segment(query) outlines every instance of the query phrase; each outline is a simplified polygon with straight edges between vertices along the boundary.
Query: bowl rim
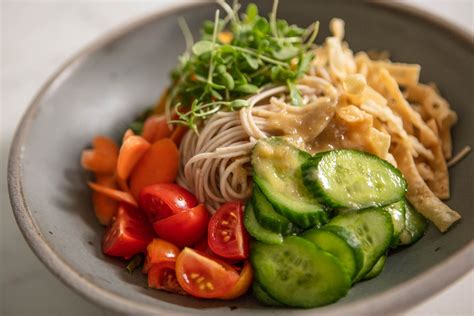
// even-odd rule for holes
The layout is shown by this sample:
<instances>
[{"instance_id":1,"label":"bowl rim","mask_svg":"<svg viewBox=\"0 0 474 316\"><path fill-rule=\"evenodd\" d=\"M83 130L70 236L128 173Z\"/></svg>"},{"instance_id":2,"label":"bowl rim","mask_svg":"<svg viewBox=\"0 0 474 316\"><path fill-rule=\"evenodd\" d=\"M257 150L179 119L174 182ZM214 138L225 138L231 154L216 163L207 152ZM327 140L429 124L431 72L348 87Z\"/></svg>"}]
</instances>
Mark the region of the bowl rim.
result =
<instances>
[{"instance_id":1,"label":"bowl rim","mask_svg":"<svg viewBox=\"0 0 474 316\"><path fill-rule=\"evenodd\" d=\"M153 314L160 311L156 305L136 302L107 290L88 280L66 263L61 254L54 251L43 236L35 221L26 199L22 182L22 173L23 151L25 138L34 120L42 99L54 90L72 72L93 53L124 35L155 20L181 10L214 3L207 1L176 3L125 23L102 36L82 49L60 67L43 85L31 102L17 127L10 150L7 175L9 197L16 221L29 246L44 265L67 286L86 299L116 312ZM423 273L380 294L341 306L330 305L316 310L322 315L345 315L349 312L353 314L376 315L388 310L392 312L403 312L447 287L472 269L472 257L474 253L474 240L469 243L448 258ZM474 52L474 38L466 31L440 17L406 4L386 2L370 2L366 4L396 13L405 17L411 17L435 26L442 31L447 32ZM299 310L299 314L313 314L315 309ZM286 313L287 309L272 311ZM239 314L239 309L233 312Z\"/></svg>"}]
</instances>

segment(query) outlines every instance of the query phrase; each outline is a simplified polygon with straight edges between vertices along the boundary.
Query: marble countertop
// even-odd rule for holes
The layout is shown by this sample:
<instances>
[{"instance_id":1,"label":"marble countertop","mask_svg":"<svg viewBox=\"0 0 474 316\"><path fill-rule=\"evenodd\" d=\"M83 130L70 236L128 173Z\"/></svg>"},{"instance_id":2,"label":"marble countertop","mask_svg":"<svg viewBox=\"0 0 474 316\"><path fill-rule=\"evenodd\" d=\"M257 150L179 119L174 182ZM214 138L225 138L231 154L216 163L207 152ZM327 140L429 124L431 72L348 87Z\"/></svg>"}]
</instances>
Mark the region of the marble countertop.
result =
<instances>
[{"instance_id":1,"label":"marble countertop","mask_svg":"<svg viewBox=\"0 0 474 316\"><path fill-rule=\"evenodd\" d=\"M1 75L0 188L1 199L0 220L0 257L2 265L0 272L0 315L110 315L108 311L85 300L64 285L47 270L34 255L27 245L18 229L13 217L7 194L6 175L7 160L10 143L16 126L27 106L46 79L68 58L84 46L123 23L174 4L179 1L162 0L148 1L125 1L93 0L87 1L59 0L15 1L1 0ZM440 293L425 301L406 313L406 315L474 315L473 299L474 274L472 271ZM402 1L439 15L474 34L474 5L472 0L418 0L414 1Z\"/></svg>"}]
</instances>

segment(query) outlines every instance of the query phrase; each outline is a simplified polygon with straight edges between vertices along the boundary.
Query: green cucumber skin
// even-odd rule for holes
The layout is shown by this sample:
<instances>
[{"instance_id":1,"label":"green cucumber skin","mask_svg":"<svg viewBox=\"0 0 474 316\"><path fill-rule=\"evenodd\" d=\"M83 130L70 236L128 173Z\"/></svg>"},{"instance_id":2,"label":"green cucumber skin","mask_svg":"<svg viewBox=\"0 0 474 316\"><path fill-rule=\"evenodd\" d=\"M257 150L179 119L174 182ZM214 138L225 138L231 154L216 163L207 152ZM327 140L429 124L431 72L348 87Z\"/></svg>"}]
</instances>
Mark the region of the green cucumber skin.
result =
<instances>
[{"instance_id":1,"label":"green cucumber skin","mask_svg":"<svg viewBox=\"0 0 474 316\"><path fill-rule=\"evenodd\" d=\"M283 236L291 234L293 230L293 224L287 218L276 212L270 202L266 198L259 188L256 185L253 190L253 194L252 198L254 213L257 220L260 225L265 228L271 230L276 233L282 234Z\"/></svg>"},{"instance_id":2,"label":"green cucumber skin","mask_svg":"<svg viewBox=\"0 0 474 316\"><path fill-rule=\"evenodd\" d=\"M328 224L323 227L324 230L330 231L346 241L349 246L351 247L355 257L356 267L355 275L350 278L354 281L357 276L362 268L364 264L364 254L360 240L352 233L347 229L343 227L337 226L332 226Z\"/></svg>"},{"instance_id":3,"label":"green cucumber skin","mask_svg":"<svg viewBox=\"0 0 474 316\"><path fill-rule=\"evenodd\" d=\"M284 241L282 235L273 232L260 226L255 216L252 203L248 201L245 208L244 213L244 224L245 228L249 234L251 236L259 241L271 244L280 244Z\"/></svg>"},{"instance_id":4,"label":"green cucumber skin","mask_svg":"<svg viewBox=\"0 0 474 316\"><path fill-rule=\"evenodd\" d=\"M332 229L333 226L344 228L352 236L350 239L358 240L361 246L363 255L363 261L362 266L357 275L353 281L354 283L360 281L372 268L380 257L386 252L390 245L393 234L393 223L390 214L386 211L380 208L370 208L351 212L339 215L332 219L323 229ZM383 216L383 221L381 225L386 229L384 239L379 241L374 241L370 235L372 242L378 242L378 245L374 246L368 246L368 248L364 248L365 241L361 240L356 230L363 229L364 225L368 229L372 226L371 223L367 223L367 217L364 221L364 216L369 216L369 221L372 213L375 216ZM359 225L354 229L356 223ZM346 221L351 224L347 225Z\"/></svg>"},{"instance_id":5,"label":"green cucumber skin","mask_svg":"<svg viewBox=\"0 0 474 316\"><path fill-rule=\"evenodd\" d=\"M252 285L252 292L258 301L264 305L274 307L283 307L284 305L271 297L261 286L258 282L254 281Z\"/></svg>"},{"instance_id":6,"label":"green cucumber skin","mask_svg":"<svg viewBox=\"0 0 474 316\"><path fill-rule=\"evenodd\" d=\"M401 232L399 240L400 240L399 245L402 246L409 246L415 243L422 238L426 230L428 224L426 219L418 212L408 200L405 200L405 212L405 229Z\"/></svg>"},{"instance_id":7,"label":"green cucumber skin","mask_svg":"<svg viewBox=\"0 0 474 316\"><path fill-rule=\"evenodd\" d=\"M377 277L383 271L387 256L385 255L379 258L379 259L370 271L364 276L362 280L368 280Z\"/></svg>"},{"instance_id":8,"label":"green cucumber skin","mask_svg":"<svg viewBox=\"0 0 474 316\"><path fill-rule=\"evenodd\" d=\"M252 176L255 183L274 207L276 211L286 218L300 227L305 229L315 227L320 227L328 222L328 215L325 209L321 205L315 204L307 204L303 202L296 207L290 206L285 202L283 198L275 196L271 190L270 185L256 175Z\"/></svg>"},{"instance_id":9,"label":"green cucumber skin","mask_svg":"<svg viewBox=\"0 0 474 316\"><path fill-rule=\"evenodd\" d=\"M360 247L357 249L350 245L348 241L335 232L323 228L319 229L310 229L299 236L314 243L318 247L327 252L335 256L342 263L351 279L352 280L357 274L360 269L360 259L356 250L360 250ZM333 243L336 239L337 243ZM331 239L328 240L329 235ZM348 255L351 258L347 258Z\"/></svg>"},{"instance_id":10,"label":"green cucumber skin","mask_svg":"<svg viewBox=\"0 0 474 316\"><path fill-rule=\"evenodd\" d=\"M395 249L399 245L400 241L400 236L405 228L405 224L406 220L405 216L406 212L406 203L404 199L396 202L389 205L383 207L384 211L385 210L391 215L393 223L394 228L394 232L390 247Z\"/></svg>"},{"instance_id":11,"label":"green cucumber skin","mask_svg":"<svg viewBox=\"0 0 474 316\"><path fill-rule=\"evenodd\" d=\"M306 188L302 180L301 170L300 166L312 156L310 154L297 148L282 138L276 137L270 137L257 142L252 153L252 164L254 171L253 175L254 185L256 184L277 212L301 228L305 229L323 226L328 220L328 216L326 213L326 208L317 202L317 201ZM281 150L286 151L289 156L287 161L291 161L295 164L287 170L290 173L281 173L277 176L266 172L264 167L258 169L257 165L260 166L267 164L275 173L275 168L279 168L282 161L278 156L262 156L260 151L265 146L271 147L274 150ZM290 181L290 187L296 188L301 196L297 197L288 194L284 188L275 188L271 181L276 181L281 184L284 181Z\"/></svg>"},{"instance_id":12,"label":"green cucumber skin","mask_svg":"<svg viewBox=\"0 0 474 316\"><path fill-rule=\"evenodd\" d=\"M250 260L254 269L255 281L259 283L263 290L276 300L286 305L294 307L310 308L330 304L345 296L350 288L351 282L341 263L332 255L320 249L309 241L297 236L290 236L285 238L282 245L270 245L258 242L252 243L251 247ZM303 273L298 269L300 265L309 270ZM292 265L298 266L294 269ZM298 256L293 256L296 252Z\"/></svg>"},{"instance_id":13,"label":"green cucumber skin","mask_svg":"<svg viewBox=\"0 0 474 316\"><path fill-rule=\"evenodd\" d=\"M400 170L396 168L388 162L370 153L351 149L339 149L319 153L309 159L301 166L303 181L304 184L313 195L316 198L323 204L333 208L339 208L351 210L356 210L371 207L378 207L391 204L403 198L407 190L407 184ZM381 202L368 201L364 204L350 205L345 202L338 201L329 195L319 181L314 179L314 170L317 169L322 160L329 155L333 155L335 160L338 158L334 156L340 153L347 153L352 155L363 156L376 163L379 163L395 174L401 184L400 193L390 199L385 200Z\"/></svg>"}]
</instances>

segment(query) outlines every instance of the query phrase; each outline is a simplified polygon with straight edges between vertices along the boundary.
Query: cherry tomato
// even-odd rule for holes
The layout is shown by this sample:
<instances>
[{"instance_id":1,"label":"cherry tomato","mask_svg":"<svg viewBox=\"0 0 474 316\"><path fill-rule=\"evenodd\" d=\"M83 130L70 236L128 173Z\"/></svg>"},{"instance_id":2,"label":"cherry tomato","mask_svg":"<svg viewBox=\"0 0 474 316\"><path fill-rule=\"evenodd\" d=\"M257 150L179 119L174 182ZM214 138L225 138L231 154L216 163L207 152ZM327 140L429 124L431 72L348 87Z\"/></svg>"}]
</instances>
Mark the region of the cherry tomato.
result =
<instances>
[{"instance_id":1,"label":"cherry tomato","mask_svg":"<svg viewBox=\"0 0 474 316\"><path fill-rule=\"evenodd\" d=\"M225 258L241 260L248 258L249 250L249 236L243 225L243 204L240 202L230 202L221 206L210 220L208 232L208 244L212 251L218 255Z\"/></svg>"},{"instance_id":2,"label":"cherry tomato","mask_svg":"<svg viewBox=\"0 0 474 316\"><path fill-rule=\"evenodd\" d=\"M178 282L176 277L176 273L175 268L176 265L174 261L164 261L152 265L148 273L148 285L149 287L183 295L187 294L182 288Z\"/></svg>"},{"instance_id":3,"label":"cherry tomato","mask_svg":"<svg viewBox=\"0 0 474 316\"><path fill-rule=\"evenodd\" d=\"M230 300L234 299L241 296L246 293L252 284L253 278L253 270L251 264L247 261L245 261L244 266L240 274L240 277L237 283L232 287L230 291L219 298L219 299Z\"/></svg>"},{"instance_id":4,"label":"cherry tomato","mask_svg":"<svg viewBox=\"0 0 474 316\"><path fill-rule=\"evenodd\" d=\"M189 248L184 248L178 257L176 264L176 274L178 282L187 293L196 297L205 298L218 298L228 293L239 281L239 274L230 266L224 263L212 259L205 254Z\"/></svg>"},{"instance_id":5,"label":"cherry tomato","mask_svg":"<svg viewBox=\"0 0 474 316\"><path fill-rule=\"evenodd\" d=\"M142 189L139 196L139 205L144 210L151 222L171 216L183 211L187 211L196 206L198 202L194 195L178 185L173 183L162 183L148 186Z\"/></svg>"},{"instance_id":6,"label":"cherry tomato","mask_svg":"<svg viewBox=\"0 0 474 316\"><path fill-rule=\"evenodd\" d=\"M240 267L235 265L241 261L237 260L225 258L224 258L218 255L211 250L208 244L208 238L206 234L205 236L201 238L201 240L196 243L192 248L200 252L204 253L217 260L218 261L223 261L223 262L232 266L238 271L240 270Z\"/></svg>"},{"instance_id":7,"label":"cherry tomato","mask_svg":"<svg viewBox=\"0 0 474 316\"><path fill-rule=\"evenodd\" d=\"M176 246L166 241L161 239L155 238L147 247L146 253L146 257L145 262L143 268L143 272L146 273L148 272L152 265L162 262L166 261L170 261L175 262L178 255L180 251Z\"/></svg>"},{"instance_id":8,"label":"cherry tomato","mask_svg":"<svg viewBox=\"0 0 474 316\"><path fill-rule=\"evenodd\" d=\"M209 219L209 215L204 205L200 203L199 205L187 211L184 211L157 221L153 223L153 228L160 238L164 239L180 247L189 246L193 245L202 238L206 232Z\"/></svg>"},{"instance_id":9,"label":"cherry tomato","mask_svg":"<svg viewBox=\"0 0 474 316\"><path fill-rule=\"evenodd\" d=\"M147 245L153 240L153 232L147 221L141 215L138 209L125 203L120 203L116 216L112 220L112 222L105 232L102 244L102 249L105 254L113 256L122 257L127 259L138 253L145 252Z\"/></svg>"}]
</instances>

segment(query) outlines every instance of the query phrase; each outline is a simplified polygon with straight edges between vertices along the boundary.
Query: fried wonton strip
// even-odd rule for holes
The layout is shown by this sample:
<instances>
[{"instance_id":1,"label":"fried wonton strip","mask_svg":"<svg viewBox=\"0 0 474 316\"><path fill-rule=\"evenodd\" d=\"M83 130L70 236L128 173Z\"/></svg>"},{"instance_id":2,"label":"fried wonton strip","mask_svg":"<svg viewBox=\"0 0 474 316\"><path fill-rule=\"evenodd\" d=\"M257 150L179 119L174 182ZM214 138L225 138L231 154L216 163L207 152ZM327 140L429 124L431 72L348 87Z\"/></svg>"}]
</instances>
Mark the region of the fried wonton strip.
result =
<instances>
[{"instance_id":1,"label":"fried wonton strip","mask_svg":"<svg viewBox=\"0 0 474 316\"><path fill-rule=\"evenodd\" d=\"M434 179L434 174L429 165L424 162L419 162L421 163L416 163L416 166L418 171L420 175L425 181L432 180Z\"/></svg>"},{"instance_id":2,"label":"fried wonton strip","mask_svg":"<svg viewBox=\"0 0 474 316\"><path fill-rule=\"evenodd\" d=\"M417 64L395 63L384 61L371 61L371 67L377 68L381 68L386 69L399 85L405 85L403 86L411 85L415 85L419 82L419 78L421 67Z\"/></svg>"},{"instance_id":3,"label":"fried wonton strip","mask_svg":"<svg viewBox=\"0 0 474 316\"><path fill-rule=\"evenodd\" d=\"M379 73L381 82L383 85L389 97L395 101L388 104L393 108L393 110L401 116L404 122L409 122L419 130L420 136L419 138L422 144L428 147L435 144L438 140L436 135L434 133L425 123L417 112L410 107L409 103L405 99L402 94L397 83L394 78L393 79L386 69L380 69Z\"/></svg>"},{"instance_id":4,"label":"fried wonton strip","mask_svg":"<svg viewBox=\"0 0 474 316\"><path fill-rule=\"evenodd\" d=\"M433 154L433 159L427 162L433 172L434 178L428 180L427 184L434 193L441 199L447 199L450 197L449 182L449 176L446 161L444 157L441 142L438 143L430 147L431 151ZM437 126L435 121L436 120L432 119L426 123L430 126L437 135Z\"/></svg>"},{"instance_id":5,"label":"fried wonton strip","mask_svg":"<svg viewBox=\"0 0 474 316\"><path fill-rule=\"evenodd\" d=\"M455 112L451 110L448 102L438 94L435 88L429 85L421 84L411 86L407 86L406 95L409 101L421 104L424 110L428 115L436 120L439 132L439 136L442 142L443 153L445 158L447 159L451 158L452 154L451 127L457 122L457 116Z\"/></svg>"},{"instance_id":6,"label":"fried wonton strip","mask_svg":"<svg viewBox=\"0 0 474 316\"><path fill-rule=\"evenodd\" d=\"M404 175L408 183L408 188L407 197L410 201L420 213L434 223L441 232L445 232L455 222L461 218L460 214L451 209L440 200L429 188L419 174L412 156L408 148L402 145L398 145L393 148L393 154L397 162L398 166Z\"/></svg>"}]
</instances>

